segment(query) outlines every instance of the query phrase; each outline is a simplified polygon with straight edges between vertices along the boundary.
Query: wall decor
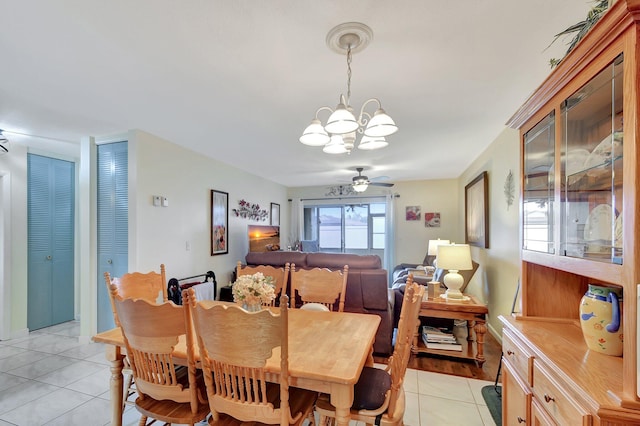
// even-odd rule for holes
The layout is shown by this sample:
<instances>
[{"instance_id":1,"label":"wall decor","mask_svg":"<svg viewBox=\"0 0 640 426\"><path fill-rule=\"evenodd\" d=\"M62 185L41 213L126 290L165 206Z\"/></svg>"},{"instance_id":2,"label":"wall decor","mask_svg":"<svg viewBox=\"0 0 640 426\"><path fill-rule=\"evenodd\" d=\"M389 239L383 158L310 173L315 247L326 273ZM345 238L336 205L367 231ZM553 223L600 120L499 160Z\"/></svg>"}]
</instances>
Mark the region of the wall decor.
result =
<instances>
[{"instance_id":1,"label":"wall decor","mask_svg":"<svg viewBox=\"0 0 640 426\"><path fill-rule=\"evenodd\" d=\"M409 221L419 221L421 215L420 206L407 206L406 209L406 220Z\"/></svg>"},{"instance_id":2,"label":"wall decor","mask_svg":"<svg viewBox=\"0 0 640 426\"><path fill-rule=\"evenodd\" d=\"M504 186L504 192L505 198L507 205L507 211L509 208L513 203L515 196L515 184L513 174L510 169L505 181Z\"/></svg>"},{"instance_id":3,"label":"wall decor","mask_svg":"<svg viewBox=\"0 0 640 426\"><path fill-rule=\"evenodd\" d=\"M485 248L489 248L488 195L488 176L486 171L484 171L469 183L465 187L465 242L471 245Z\"/></svg>"},{"instance_id":4,"label":"wall decor","mask_svg":"<svg viewBox=\"0 0 640 426\"><path fill-rule=\"evenodd\" d=\"M425 227L440 227L440 213L438 212L429 212L424 214L425 222Z\"/></svg>"},{"instance_id":5,"label":"wall decor","mask_svg":"<svg viewBox=\"0 0 640 426\"><path fill-rule=\"evenodd\" d=\"M232 210L237 218L238 217L246 218L258 221L266 221L269 216L269 212L265 209L261 209L259 204L255 203L251 203L242 199L238 203L238 208Z\"/></svg>"},{"instance_id":6,"label":"wall decor","mask_svg":"<svg viewBox=\"0 0 640 426\"><path fill-rule=\"evenodd\" d=\"M228 193L211 189L211 255L228 254Z\"/></svg>"},{"instance_id":7,"label":"wall decor","mask_svg":"<svg viewBox=\"0 0 640 426\"><path fill-rule=\"evenodd\" d=\"M271 203L271 215L270 224L274 226L279 226L280 224L280 205L276 203Z\"/></svg>"}]
</instances>

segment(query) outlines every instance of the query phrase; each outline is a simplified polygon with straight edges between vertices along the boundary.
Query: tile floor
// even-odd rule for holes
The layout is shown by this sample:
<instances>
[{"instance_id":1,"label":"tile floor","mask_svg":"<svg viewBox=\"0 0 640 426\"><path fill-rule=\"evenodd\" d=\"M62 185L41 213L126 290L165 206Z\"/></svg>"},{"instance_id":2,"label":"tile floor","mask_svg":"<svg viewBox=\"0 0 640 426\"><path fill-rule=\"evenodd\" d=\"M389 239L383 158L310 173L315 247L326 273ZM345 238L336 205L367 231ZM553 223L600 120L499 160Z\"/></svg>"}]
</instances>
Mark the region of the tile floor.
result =
<instances>
[{"instance_id":1,"label":"tile floor","mask_svg":"<svg viewBox=\"0 0 640 426\"><path fill-rule=\"evenodd\" d=\"M109 363L104 359L104 345L94 343L82 344L78 343L79 322L69 322L33 332L26 338L0 342L0 426L13 425L73 425L108 425L110 420L109 391ZM451 376L409 369L406 374L405 385L407 404L404 423L409 426L428 425L432 426L445 425L484 426L495 425L479 391L490 382ZM135 408L129 406L124 415L124 425L138 425L139 416Z\"/></svg>"}]
</instances>

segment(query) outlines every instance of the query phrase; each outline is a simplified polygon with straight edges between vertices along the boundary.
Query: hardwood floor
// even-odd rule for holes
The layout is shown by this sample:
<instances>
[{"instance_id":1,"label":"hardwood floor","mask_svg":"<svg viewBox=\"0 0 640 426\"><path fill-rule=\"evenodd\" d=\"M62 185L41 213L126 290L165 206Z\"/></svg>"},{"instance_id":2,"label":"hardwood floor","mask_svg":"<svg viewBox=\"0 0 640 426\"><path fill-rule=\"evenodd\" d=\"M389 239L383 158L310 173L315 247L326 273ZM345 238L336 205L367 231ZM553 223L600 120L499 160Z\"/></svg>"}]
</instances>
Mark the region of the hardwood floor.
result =
<instances>
[{"instance_id":1,"label":"hardwood floor","mask_svg":"<svg viewBox=\"0 0 640 426\"><path fill-rule=\"evenodd\" d=\"M412 354L407 367L414 369L483 380L494 381L497 373L502 352L500 343L490 333L486 333L483 349L486 360L482 368L478 367L475 361L428 354ZM374 356L374 362L386 364L388 357Z\"/></svg>"}]
</instances>

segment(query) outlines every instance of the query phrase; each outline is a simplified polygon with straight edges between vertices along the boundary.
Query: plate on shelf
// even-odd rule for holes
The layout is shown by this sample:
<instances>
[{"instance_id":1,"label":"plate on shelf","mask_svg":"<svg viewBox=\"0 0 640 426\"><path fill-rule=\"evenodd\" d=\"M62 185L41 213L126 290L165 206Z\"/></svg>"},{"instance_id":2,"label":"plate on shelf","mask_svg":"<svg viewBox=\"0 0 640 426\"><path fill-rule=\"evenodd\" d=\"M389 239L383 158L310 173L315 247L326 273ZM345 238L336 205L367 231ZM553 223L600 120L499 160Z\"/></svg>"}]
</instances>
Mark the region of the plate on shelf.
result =
<instances>
[{"instance_id":1,"label":"plate on shelf","mask_svg":"<svg viewBox=\"0 0 640 426\"><path fill-rule=\"evenodd\" d=\"M586 220L584 228L584 241L594 241L601 240L610 242L612 238L612 225L613 215L612 206L608 204L599 204L590 212Z\"/></svg>"},{"instance_id":2,"label":"plate on shelf","mask_svg":"<svg viewBox=\"0 0 640 426\"><path fill-rule=\"evenodd\" d=\"M622 214L620 213L616 219L615 221L614 232L614 247L617 248L622 248L623 235L622 222Z\"/></svg>"},{"instance_id":3,"label":"plate on shelf","mask_svg":"<svg viewBox=\"0 0 640 426\"><path fill-rule=\"evenodd\" d=\"M613 132L613 142L611 133L599 143L586 159L583 167L587 169L601 165L610 162L615 158L621 155L623 147L622 142L622 132Z\"/></svg>"},{"instance_id":4,"label":"plate on shelf","mask_svg":"<svg viewBox=\"0 0 640 426\"><path fill-rule=\"evenodd\" d=\"M590 155L591 155L589 151L585 149L574 149L568 151L566 162L566 174L571 175L582 170L583 170L585 164Z\"/></svg>"}]
</instances>

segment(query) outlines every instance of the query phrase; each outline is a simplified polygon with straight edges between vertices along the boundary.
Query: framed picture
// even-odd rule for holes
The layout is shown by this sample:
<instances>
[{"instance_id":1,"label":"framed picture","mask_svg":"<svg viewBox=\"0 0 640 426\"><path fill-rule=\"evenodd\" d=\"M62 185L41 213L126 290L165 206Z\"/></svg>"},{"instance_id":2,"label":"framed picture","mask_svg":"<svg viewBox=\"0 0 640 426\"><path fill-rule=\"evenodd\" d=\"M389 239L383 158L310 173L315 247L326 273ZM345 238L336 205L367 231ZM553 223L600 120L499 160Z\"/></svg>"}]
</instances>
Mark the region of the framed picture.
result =
<instances>
[{"instance_id":1,"label":"framed picture","mask_svg":"<svg viewBox=\"0 0 640 426\"><path fill-rule=\"evenodd\" d=\"M276 203L271 203L271 205L270 224L274 226L279 226L280 224L280 205Z\"/></svg>"},{"instance_id":2,"label":"framed picture","mask_svg":"<svg viewBox=\"0 0 640 426\"><path fill-rule=\"evenodd\" d=\"M465 242L471 245L485 248L489 248L488 194L488 181L487 172L484 171L469 183L465 187Z\"/></svg>"},{"instance_id":3,"label":"framed picture","mask_svg":"<svg viewBox=\"0 0 640 426\"><path fill-rule=\"evenodd\" d=\"M425 220L425 227L440 227L440 213L438 212L425 212L424 216Z\"/></svg>"},{"instance_id":4,"label":"framed picture","mask_svg":"<svg viewBox=\"0 0 640 426\"><path fill-rule=\"evenodd\" d=\"M228 193L211 189L211 255L228 254Z\"/></svg>"},{"instance_id":5,"label":"framed picture","mask_svg":"<svg viewBox=\"0 0 640 426\"><path fill-rule=\"evenodd\" d=\"M421 215L420 206L407 206L406 209L406 213L405 217L407 221L419 221Z\"/></svg>"}]
</instances>

